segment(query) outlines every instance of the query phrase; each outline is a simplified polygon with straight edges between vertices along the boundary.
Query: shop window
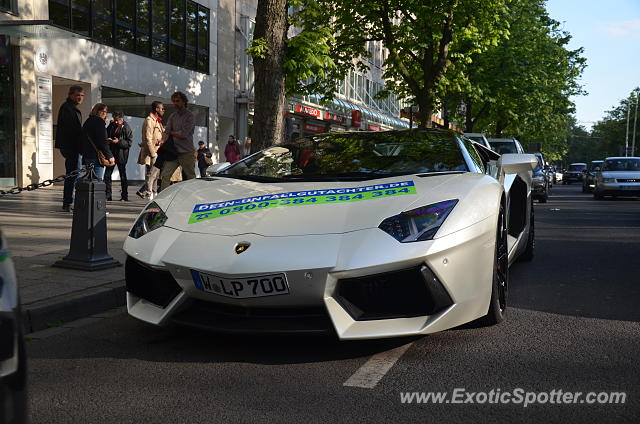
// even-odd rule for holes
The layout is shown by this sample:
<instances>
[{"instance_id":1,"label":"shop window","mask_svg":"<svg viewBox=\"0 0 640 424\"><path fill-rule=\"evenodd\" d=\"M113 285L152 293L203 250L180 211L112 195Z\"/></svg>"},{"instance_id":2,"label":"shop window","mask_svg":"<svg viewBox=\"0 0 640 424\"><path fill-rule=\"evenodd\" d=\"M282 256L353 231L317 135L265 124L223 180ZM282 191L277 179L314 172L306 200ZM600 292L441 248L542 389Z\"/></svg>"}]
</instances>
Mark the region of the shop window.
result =
<instances>
[{"instance_id":1,"label":"shop window","mask_svg":"<svg viewBox=\"0 0 640 424\"><path fill-rule=\"evenodd\" d=\"M114 112L116 111L121 112L130 117L146 118L150 112L150 104L154 101L159 99L155 97L152 98L143 94L104 86L102 88L102 102L108 105L110 111ZM209 108L197 105L189 104L188 108L195 114L196 126L203 127L208 127ZM165 114L164 118L165 122L175 110L170 99L160 100L164 103L165 109Z\"/></svg>"}]
</instances>

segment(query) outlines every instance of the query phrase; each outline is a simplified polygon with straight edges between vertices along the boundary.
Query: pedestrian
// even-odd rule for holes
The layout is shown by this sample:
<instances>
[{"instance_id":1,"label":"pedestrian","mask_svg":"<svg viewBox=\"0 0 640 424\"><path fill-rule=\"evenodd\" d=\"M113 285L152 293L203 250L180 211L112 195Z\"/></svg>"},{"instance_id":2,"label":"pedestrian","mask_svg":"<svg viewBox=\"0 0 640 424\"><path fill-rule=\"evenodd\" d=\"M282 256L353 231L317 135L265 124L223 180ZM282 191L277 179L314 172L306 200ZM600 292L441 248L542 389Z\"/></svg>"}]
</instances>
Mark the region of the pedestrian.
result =
<instances>
[{"instance_id":1,"label":"pedestrian","mask_svg":"<svg viewBox=\"0 0 640 424\"><path fill-rule=\"evenodd\" d=\"M84 141L82 143L80 152L85 165L93 164L94 168L93 172L96 178L102 179L105 172L105 166L101 165L96 151L100 151L111 164L115 164L115 160L112 153L107 140L107 132L105 124L108 113L108 106L102 103L98 103L92 107L90 115L85 122L82 128L84 137Z\"/></svg>"},{"instance_id":2,"label":"pedestrian","mask_svg":"<svg viewBox=\"0 0 640 424\"><path fill-rule=\"evenodd\" d=\"M240 148L238 142L233 135L229 135L228 142L225 148L225 155L226 161L232 164L236 162L241 159L241 155Z\"/></svg>"},{"instance_id":3,"label":"pedestrian","mask_svg":"<svg viewBox=\"0 0 640 424\"><path fill-rule=\"evenodd\" d=\"M154 101L151 105L151 111L145 120L142 127L142 142L140 145L141 149L138 160L138 164L145 165L145 183L136 193L139 197L152 199L157 195L158 187L157 187L160 174L160 169L153 166L157 158L157 151L163 141L164 133L164 127L162 121L165 112L165 108L162 102L158 101Z\"/></svg>"},{"instance_id":4,"label":"pedestrian","mask_svg":"<svg viewBox=\"0 0 640 424\"><path fill-rule=\"evenodd\" d=\"M199 170L200 176L201 178L206 176L206 170L209 166L213 164L211 151L205 147L204 141L199 141L198 143L199 147L197 151L197 162Z\"/></svg>"},{"instance_id":5,"label":"pedestrian","mask_svg":"<svg viewBox=\"0 0 640 424\"><path fill-rule=\"evenodd\" d=\"M83 87L75 85L69 88L67 100L60 107L58 114L55 143L55 147L59 149L65 160L65 172L68 174L81 168L81 163L82 159L81 155L82 129L82 115L78 107L83 102L85 95ZM64 185L62 211L70 212L73 202L73 195L75 184L77 177L65 178Z\"/></svg>"},{"instance_id":6,"label":"pedestrian","mask_svg":"<svg viewBox=\"0 0 640 424\"><path fill-rule=\"evenodd\" d=\"M244 142L243 149L243 157L247 157L247 156L251 155L251 145L252 141L251 137L246 137L245 144Z\"/></svg>"},{"instance_id":7,"label":"pedestrian","mask_svg":"<svg viewBox=\"0 0 640 424\"><path fill-rule=\"evenodd\" d=\"M162 166L161 177L161 191L170 185L171 178L178 166L182 166L182 171L185 180L191 179L195 178L195 154L196 150L193 141L193 135L195 127L195 115L187 108L188 100L185 94L178 91L171 96L171 100L176 110L168 119L165 131L168 136L164 146L172 149L175 154L175 159L165 160Z\"/></svg>"},{"instance_id":8,"label":"pedestrian","mask_svg":"<svg viewBox=\"0 0 640 424\"><path fill-rule=\"evenodd\" d=\"M126 165L128 160L129 150L133 142L133 136L132 131L128 123L124 119L123 113L116 111L113 115L113 120L107 128L107 139L111 151L114 157L119 173L121 185L121 196L120 201L129 201L128 196L128 181L126 171ZM106 168L104 179L106 187L106 197L108 201L112 201L112 174L115 167Z\"/></svg>"}]
</instances>

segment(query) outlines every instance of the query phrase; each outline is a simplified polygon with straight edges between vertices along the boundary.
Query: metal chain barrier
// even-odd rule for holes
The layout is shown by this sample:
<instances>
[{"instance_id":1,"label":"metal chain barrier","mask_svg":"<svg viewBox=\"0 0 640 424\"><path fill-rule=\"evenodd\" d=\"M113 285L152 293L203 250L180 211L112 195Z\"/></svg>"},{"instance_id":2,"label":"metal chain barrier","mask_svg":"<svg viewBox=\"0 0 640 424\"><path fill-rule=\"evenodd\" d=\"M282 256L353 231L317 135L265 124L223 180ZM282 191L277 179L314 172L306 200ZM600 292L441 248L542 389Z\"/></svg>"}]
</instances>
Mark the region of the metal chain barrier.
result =
<instances>
[{"instance_id":1,"label":"metal chain barrier","mask_svg":"<svg viewBox=\"0 0 640 424\"><path fill-rule=\"evenodd\" d=\"M79 169L71 172L65 175L63 175L37 183L30 184L24 187L15 187L8 190L0 190L0 198L6 195L11 194L18 194L24 191L32 191L40 188L47 187L55 183L63 181L68 178L76 177L83 173L86 173L87 169L86 164Z\"/></svg>"}]
</instances>

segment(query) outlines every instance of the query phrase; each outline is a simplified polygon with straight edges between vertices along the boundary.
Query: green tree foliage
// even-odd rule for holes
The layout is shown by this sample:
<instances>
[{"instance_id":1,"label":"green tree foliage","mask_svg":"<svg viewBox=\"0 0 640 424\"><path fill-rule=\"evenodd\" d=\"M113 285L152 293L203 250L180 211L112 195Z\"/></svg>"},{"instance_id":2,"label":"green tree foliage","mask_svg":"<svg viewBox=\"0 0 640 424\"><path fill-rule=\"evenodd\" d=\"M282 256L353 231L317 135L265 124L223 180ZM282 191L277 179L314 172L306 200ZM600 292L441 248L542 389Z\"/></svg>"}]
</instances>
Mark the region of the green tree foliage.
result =
<instances>
[{"instance_id":1,"label":"green tree foliage","mask_svg":"<svg viewBox=\"0 0 640 424\"><path fill-rule=\"evenodd\" d=\"M606 116L594 125L591 132L592 141L589 153L593 155L591 160L602 159L608 156L615 156L624 155L624 149L626 142L628 126L628 143L631 148L633 139L635 115L635 107L636 101L640 95L640 87L634 90L628 98L622 100L618 106L606 112ZM640 123L636 122L636 145L635 156L640 155ZM569 153L574 153L571 149Z\"/></svg>"},{"instance_id":2,"label":"green tree foliage","mask_svg":"<svg viewBox=\"0 0 640 424\"><path fill-rule=\"evenodd\" d=\"M496 43L507 30L504 17L507 11L504 0L378 0L374 2L367 0L351 0L333 1L317 0L320 7L327 15L318 17L323 22L328 22L336 40L331 53L336 66L330 76L339 81L352 68L367 69L365 59L370 56L366 49L366 41L382 41L388 54L383 67L388 90L392 90L402 99L413 101L420 107L421 127L431 127L431 115L436 109L442 96L448 91L459 90L467 84L466 70L473 54L481 53ZM319 82L317 86L327 92L330 87Z\"/></svg>"},{"instance_id":3,"label":"green tree foliage","mask_svg":"<svg viewBox=\"0 0 640 424\"><path fill-rule=\"evenodd\" d=\"M553 159L558 159L565 153L571 115L575 108L569 96L584 94L577 80L586 65L581 49L571 50L566 48L572 36L560 29L560 24L549 17L543 0L510 0L508 16L509 34L496 45L473 57L473 64L468 69L469 84L462 94L453 92L466 103L466 131L483 131L496 136L515 136L524 142L541 142L543 152Z\"/></svg>"}]
</instances>

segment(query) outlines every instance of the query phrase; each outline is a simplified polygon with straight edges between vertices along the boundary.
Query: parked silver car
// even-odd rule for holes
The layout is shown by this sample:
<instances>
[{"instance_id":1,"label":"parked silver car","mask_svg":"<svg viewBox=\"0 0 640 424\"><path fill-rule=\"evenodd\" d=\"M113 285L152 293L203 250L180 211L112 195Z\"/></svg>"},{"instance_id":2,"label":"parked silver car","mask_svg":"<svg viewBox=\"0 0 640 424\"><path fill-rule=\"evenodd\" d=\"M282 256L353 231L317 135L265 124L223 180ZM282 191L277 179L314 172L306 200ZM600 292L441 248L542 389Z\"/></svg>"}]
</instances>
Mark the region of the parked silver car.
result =
<instances>
[{"instance_id":1,"label":"parked silver car","mask_svg":"<svg viewBox=\"0 0 640 424\"><path fill-rule=\"evenodd\" d=\"M607 157L602 165L601 169L596 175L596 181L593 193L595 199L599 200L606 196L640 196L640 157Z\"/></svg>"}]
</instances>

